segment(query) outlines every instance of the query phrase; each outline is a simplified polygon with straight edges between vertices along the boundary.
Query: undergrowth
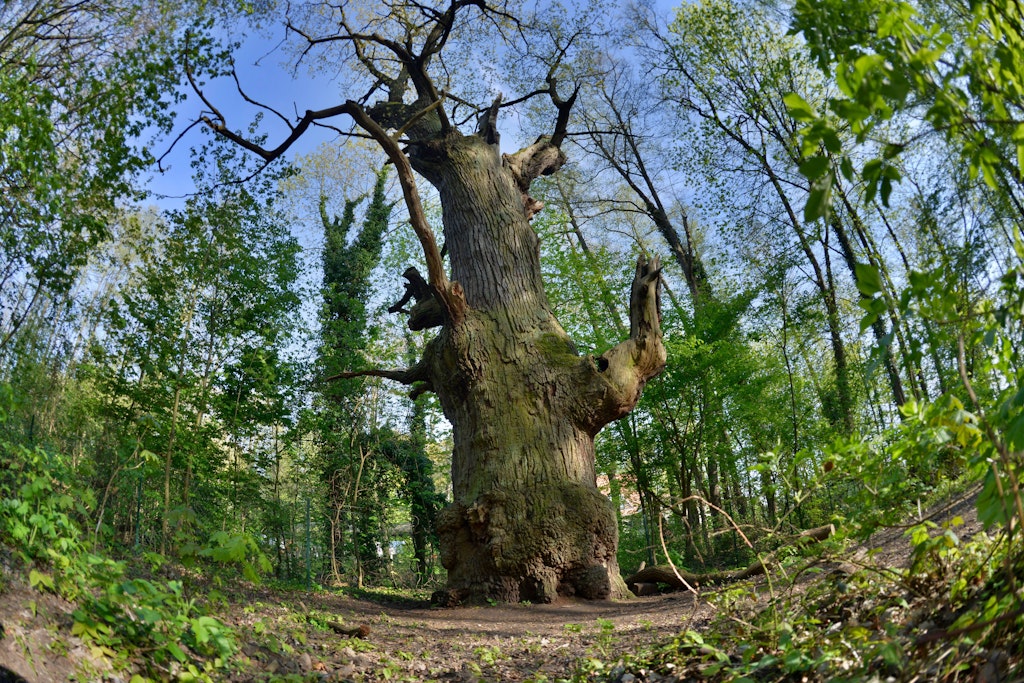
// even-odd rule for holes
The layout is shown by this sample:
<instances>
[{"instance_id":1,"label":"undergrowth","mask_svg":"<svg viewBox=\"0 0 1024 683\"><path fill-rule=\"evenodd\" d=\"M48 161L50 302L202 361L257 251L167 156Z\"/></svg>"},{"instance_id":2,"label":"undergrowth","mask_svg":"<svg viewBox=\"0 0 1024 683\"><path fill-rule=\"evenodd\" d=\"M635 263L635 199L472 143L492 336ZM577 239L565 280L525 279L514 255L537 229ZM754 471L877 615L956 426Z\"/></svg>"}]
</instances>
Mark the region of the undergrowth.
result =
<instances>
[{"instance_id":1,"label":"undergrowth","mask_svg":"<svg viewBox=\"0 0 1024 683\"><path fill-rule=\"evenodd\" d=\"M0 470L0 544L13 550L14 571L22 570L31 588L56 595L77 604L72 614L71 634L80 637L96 660L107 662L114 670L128 673L132 683L156 680L213 681L225 670L238 648L234 632L215 617L185 581L156 576L149 578L133 577L127 562L115 560L97 551L83 528L92 499L88 492L76 487L66 458L62 454L18 443L1 429L13 398L7 386L0 384L0 459L6 466ZM205 546L193 546L190 556L176 559L175 565L183 569L201 557L213 567L235 566L251 576L255 544L248 539L235 539L216 533ZM168 560L154 553L146 554L152 569L160 569Z\"/></svg>"},{"instance_id":2,"label":"undergrowth","mask_svg":"<svg viewBox=\"0 0 1024 683\"><path fill-rule=\"evenodd\" d=\"M666 643L610 664L579 671L574 680L621 680L628 674L639 680L722 681L990 681L1019 679L1024 673L1024 558L1019 538L1011 543L1007 536L980 534L966 543L957 538L955 522L944 529L926 522L907 531L913 549L911 568L903 570L819 558L803 564L784 590L771 591L763 583L734 586L706 596L716 609L716 616L697 630L693 625Z\"/></svg>"},{"instance_id":3,"label":"undergrowth","mask_svg":"<svg viewBox=\"0 0 1024 683\"><path fill-rule=\"evenodd\" d=\"M874 438L836 442L821 453L803 453L807 465L821 463L816 476L804 484L793 469L790 486L800 500L810 499L818 488L843 493L844 510L833 518L841 534L814 548L815 557L791 556L759 582L735 585L703 596L715 609L711 623L681 624L681 633L658 646L613 662L584 660L574 680L785 681L995 681L1024 679L1024 544L1024 497L1019 476L1024 470L1024 364L1015 329L1024 314L1024 266L1018 265L1002 276L1003 305L984 302L966 315L937 283L936 273L914 274L900 304L902 314L936 321L961 316L967 329L956 338L961 387L930 402L906 402L899 425ZM933 494L957 472L980 487L976 505L980 522L993 531L963 541L957 534L958 518L942 529L926 521L906 530L912 558L907 569L876 566L868 560L851 561L846 550L852 540L897 523L907 504ZM984 349L973 369L966 364L965 347ZM769 453L757 467L777 468L777 461ZM982 376L990 382L983 392L976 384ZM1014 245L1024 263L1024 241Z\"/></svg>"}]
</instances>

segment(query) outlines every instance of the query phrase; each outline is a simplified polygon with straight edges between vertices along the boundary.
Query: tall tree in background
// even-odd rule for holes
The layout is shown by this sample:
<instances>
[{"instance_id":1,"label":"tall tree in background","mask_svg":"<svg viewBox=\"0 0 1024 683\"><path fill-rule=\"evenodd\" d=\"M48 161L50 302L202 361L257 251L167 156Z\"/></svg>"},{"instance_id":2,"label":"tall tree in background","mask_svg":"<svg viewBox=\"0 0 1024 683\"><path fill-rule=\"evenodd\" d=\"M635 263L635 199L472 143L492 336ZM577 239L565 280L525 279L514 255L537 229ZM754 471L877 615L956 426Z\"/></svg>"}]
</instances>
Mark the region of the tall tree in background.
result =
<instances>
[{"instance_id":1,"label":"tall tree in background","mask_svg":"<svg viewBox=\"0 0 1024 683\"><path fill-rule=\"evenodd\" d=\"M398 462L406 478L404 489L409 502L412 531L413 553L416 562L419 581L424 582L430 577L430 566L428 560L428 551L431 545L436 545L437 538L436 517L443 500L436 492L433 479L433 464L426 452L427 434L425 396L416 396L409 419L410 439L407 448L400 454ZM410 343L410 353L414 350Z\"/></svg>"},{"instance_id":2,"label":"tall tree in background","mask_svg":"<svg viewBox=\"0 0 1024 683\"><path fill-rule=\"evenodd\" d=\"M268 198L272 177L247 187L223 184L216 190L189 198L184 207L155 220L144 237L123 245L132 263L132 282L109 304L102 337L93 343L93 356L102 364L97 374L107 399L108 429L117 431L120 443L110 450L94 453L102 483L96 488L121 489L128 473L137 495L121 499L116 521L126 542L131 530L150 525L157 509L159 547L163 553L177 546L174 537L179 530L188 531L198 516L208 531L231 524L244 529L257 482L253 469L254 451L243 446L287 420L289 411L284 396L290 371L284 356L297 311L298 246ZM196 165L204 171L210 158L217 158L213 168L233 169L230 159L207 148ZM202 177L198 179L215 185L222 177ZM145 497L145 520L139 519Z\"/></svg>"},{"instance_id":3,"label":"tall tree in background","mask_svg":"<svg viewBox=\"0 0 1024 683\"><path fill-rule=\"evenodd\" d=\"M455 435L452 470L454 500L438 520L443 562L448 571L448 599L551 602L558 594L602 598L624 593L616 561L617 528L615 511L596 487L593 435L634 408L643 386L665 363L658 304L659 260L639 260L630 298L630 338L598 356L581 356L551 312L541 276L536 235L529 220L542 206L528 193L535 178L556 172L566 159L560 149L575 96L557 82L561 57L581 34L548 32L555 44L515 43L530 27L506 6L458 0L442 4L397 3L385 17L359 13L347 7L311 4L289 17L289 28L307 43L304 54L320 49L334 50L353 69L354 91L362 96L321 111L307 111L280 145L270 149L234 131L210 101L209 127L269 161L278 157L311 126L345 114L380 145L396 169L410 219L424 253L428 276L409 280L419 299L409 323L416 328L441 327L420 361L408 369L363 371L436 392ZM555 120L552 132L513 154L500 153L498 124L503 101L480 93L476 81L449 81L443 53L488 29L538 67L535 79L543 84L531 95L549 100ZM450 270L445 265L423 209L413 170L434 185L440 197ZM372 104L363 93L379 91L386 96ZM320 33L329 24L336 32Z\"/></svg>"},{"instance_id":4,"label":"tall tree in background","mask_svg":"<svg viewBox=\"0 0 1024 683\"><path fill-rule=\"evenodd\" d=\"M988 206L988 239L1013 248L988 252L987 272L999 275L999 289L990 286L983 296L966 297L959 281L982 261L975 253L960 273L950 273L947 255L927 270L908 273L908 284L897 304L886 296L885 272L874 263L861 267L857 285L868 300L864 325L895 306L901 315L919 317L927 331L945 327L955 339L955 361L963 404L958 397L943 397L949 406L969 405L987 437L972 460L986 472L985 485L979 496L979 515L988 522L999 521L1010 531L1024 515L1018 476L1024 427L1019 388L1021 384L1020 265L1024 258L1024 202L1024 82L1020 79L1024 58L1024 29L1017 0L911 4L895 0L879 0L850 7L828 0L800 0L794 7L793 27L806 35L810 52L823 72L834 75L838 91L817 107L794 93L785 98L791 114L804 125L800 130L806 161L800 166L820 200L807 206L811 217L828 217L835 209L833 196L844 181L861 185L864 199L890 207L906 169L905 160L919 150L920 141L948 143L949 157L968 167L968 180L977 182L986 192L978 193ZM855 134L852 143L837 136L840 127ZM889 124L907 119L914 123L910 130ZM972 215L965 209L961 222Z\"/></svg>"},{"instance_id":5,"label":"tall tree in background","mask_svg":"<svg viewBox=\"0 0 1024 683\"><path fill-rule=\"evenodd\" d=\"M367 395L361 382L334 382L324 384L319 420L323 453L323 473L328 493L327 503L331 522L331 566L335 580L340 581L346 548L352 548L357 581L361 586L364 568L371 569L378 556L366 526L381 512L379 472L380 467L375 444L368 438L375 427L364 404ZM380 171L362 228L353 240L351 234L360 198L346 201L342 215L329 217L326 210L326 198L321 198L320 213L324 231L324 247L322 257L323 279L319 361L321 377L334 377L343 372L361 369L366 363L364 352L369 340L367 313L371 272L380 260L383 236L393 207L385 195L386 171Z\"/></svg>"}]
</instances>

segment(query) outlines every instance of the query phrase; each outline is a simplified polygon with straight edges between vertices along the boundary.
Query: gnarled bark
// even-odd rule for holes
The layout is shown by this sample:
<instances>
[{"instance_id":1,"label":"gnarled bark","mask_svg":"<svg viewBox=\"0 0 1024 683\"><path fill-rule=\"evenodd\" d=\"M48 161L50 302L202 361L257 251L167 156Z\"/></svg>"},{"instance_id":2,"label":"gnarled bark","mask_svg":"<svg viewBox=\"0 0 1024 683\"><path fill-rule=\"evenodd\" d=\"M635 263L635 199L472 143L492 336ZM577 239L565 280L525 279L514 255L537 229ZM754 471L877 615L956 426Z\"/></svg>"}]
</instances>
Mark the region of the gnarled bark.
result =
<instances>
[{"instance_id":1,"label":"gnarled bark","mask_svg":"<svg viewBox=\"0 0 1024 683\"><path fill-rule=\"evenodd\" d=\"M439 517L442 562L449 572L449 596L506 601L550 601L560 594L596 598L625 595L616 562L617 526L615 513L606 497L596 489L593 436L605 425L633 408L645 382L665 365L658 310L659 262L640 259L631 294L631 338L598 357L581 356L550 311L540 276L537 237L528 223L529 207L520 179L482 137L452 139L440 165L436 146L429 164L421 164L422 172L440 189L447 241L450 246L453 280L463 284L468 309L460 325L446 325L424 359L430 369L431 383L453 428L453 502ZM550 159L558 159L542 146L539 153Z\"/></svg>"}]
</instances>

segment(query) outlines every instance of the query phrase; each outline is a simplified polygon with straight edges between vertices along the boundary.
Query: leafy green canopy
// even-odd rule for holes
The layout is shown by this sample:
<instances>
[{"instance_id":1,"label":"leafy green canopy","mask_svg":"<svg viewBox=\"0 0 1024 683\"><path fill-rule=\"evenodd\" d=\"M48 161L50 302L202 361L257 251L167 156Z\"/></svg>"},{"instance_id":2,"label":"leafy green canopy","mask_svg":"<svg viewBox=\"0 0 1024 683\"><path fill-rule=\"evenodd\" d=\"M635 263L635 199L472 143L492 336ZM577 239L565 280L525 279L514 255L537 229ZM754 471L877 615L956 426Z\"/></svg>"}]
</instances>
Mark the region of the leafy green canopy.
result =
<instances>
[{"instance_id":1,"label":"leafy green canopy","mask_svg":"<svg viewBox=\"0 0 1024 683\"><path fill-rule=\"evenodd\" d=\"M1002 265L1000 291L977 302L964 302L949 291L942 268L908 274L909 285L894 305L901 318L917 317L936 326L956 325L957 364L965 402L949 400L955 408L950 419L963 423L962 405L973 411L965 422L979 426L976 438L967 444L970 464L986 479L978 510L987 522L1001 522L1013 530L1012 518L1024 518L1019 479L1024 438L1024 392L1021 388L1020 263L1024 261L1024 213L1021 209L1022 172L1024 165L1024 33L1018 3L1005 0L977 0L949 5L925 3L919 6L888 0L852 5L831 0L799 0L794 10L793 30L802 31L822 71L833 69L840 94L827 99L827 116L795 93L785 99L791 114L806 125L801 131L805 161L800 171L816 186L804 212L812 219L830 212L830 195L838 177L829 153L839 156L839 171L847 180L863 180L863 199L869 203L878 195L885 206L900 175L896 161L918 139L939 134L969 167L972 179L980 174L995 198L1011 208L997 215L996 226L1003 221L1016 227L1016 263ZM878 269L860 264L856 274L866 314L862 329L885 310ZM920 124L904 133L886 131L884 125L898 116L920 116ZM844 146L837 131L846 126L855 134L854 144ZM856 152L869 154L859 173L855 170Z\"/></svg>"},{"instance_id":2,"label":"leafy green canopy","mask_svg":"<svg viewBox=\"0 0 1024 683\"><path fill-rule=\"evenodd\" d=\"M823 71L833 71L840 94L827 98L828 115L820 114L813 105L794 93L785 100L793 116L807 125L803 130L804 174L815 183L816 191L806 208L808 219L826 214L837 170L825 152L841 154L838 171L849 180L862 179L868 201L877 195L887 204L895 182L902 177L895 160L915 141L938 134L960 151L973 177L980 173L987 185L1003 194L1017 210L1017 222L1024 218L1022 174L1024 170L1024 34L1019 3L1013 0L961 0L951 3L922 2L919 6L897 0L850 3L839 0L797 0L794 10L793 30L804 33L810 51ZM837 131L846 126L855 134L857 145L873 140L879 148L857 171L851 149L844 150ZM920 117L922 125L904 138L888 139L879 133L886 123L908 112Z\"/></svg>"},{"instance_id":3,"label":"leafy green canopy","mask_svg":"<svg viewBox=\"0 0 1024 683\"><path fill-rule=\"evenodd\" d=\"M114 477L122 467L139 473L139 497L162 493L162 547L166 548L173 525L185 530L188 518L210 530L237 523L242 527L248 510L244 498L258 493L259 473L267 468L258 448L241 448L239 444L261 443L267 431L287 422L292 411L289 389L295 382L287 351L298 319L299 246L272 203L273 177L243 186L228 184L190 199L181 210L172 211L139 232L137 243L124 245L132 254L132 281L107 308L105 337L93 346L102 390L110 397L106 416L125 445L116 453L96 452L97 463ZM215 183L234 171L234 158L213 148L200 154L202 160L221 170L196 180ZM131 517L131 511L122 508L118 514ZM148 518L134 523L148 525Z\"/></svg>"},{"instance_id":4,"label":"leafy green canopy","mask_svg":"<svg viewBox=\"0 0 1024 683\"><path fill-rule=\"evenodd\" d=\"M170 126L169 104L176 100L177 74L170 52L171 39L159 29L158 13L148 14L140 6L98 1L70 3L53 0L35 3L11 2L0 9L0 192L4 197L0 217L0 350L5 346L42 292L64 293L96 244L108 235L108 218L118 202L132 195L134 176L153 160L142 141L147 130L164 131Z\"/></svg>"}]
</instances>

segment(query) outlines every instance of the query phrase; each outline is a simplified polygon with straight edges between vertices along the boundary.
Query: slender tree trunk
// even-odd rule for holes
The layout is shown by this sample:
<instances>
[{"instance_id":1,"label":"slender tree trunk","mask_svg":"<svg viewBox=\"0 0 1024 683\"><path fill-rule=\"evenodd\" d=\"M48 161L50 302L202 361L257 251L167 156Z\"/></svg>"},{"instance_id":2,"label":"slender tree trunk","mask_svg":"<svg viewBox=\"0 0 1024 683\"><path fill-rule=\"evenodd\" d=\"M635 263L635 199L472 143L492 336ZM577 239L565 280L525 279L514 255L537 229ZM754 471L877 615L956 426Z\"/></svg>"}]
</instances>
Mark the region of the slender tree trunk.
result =
<instances>
[{"instance_id":1,"label":"slender tree trunk","mask_svg":"<svg viewBox=\"0 0 1024 683\"><path fill-rule=\"evenodd\" d=\"M827 279L820 281L820 288L824 298L829 332L835 365L836 389L836 409L832 417L841 423L846 435L852 434L854 427L852 403L852 394L845 346L841 336L841 322L837 302L835 284L828 245L824 244L825 274Z\"/></svg>"},{"instance_id":2,"label":"slender tree trunk","mask_svg":"<svg viewBox=\"0 0 1024 683\"><path fill-rule=\"evenodd\" d=\"M333 494L330 498L331 503L330 530L330 563L331 575L334 585L341 585L343 581L343 570L339 560L344 547L344 536L347 520L343 519L343 507L336 503L337 496ZM336 481L340 473L335 472L329 483L329 487L333 490L337 485Z\"/></svg>"},{"instance_id":3,"label":"slender tree trunk","mask_svg":"<svg viewBox=\"0 0 1024 683\"><path fill-rule=\"evenodd\" d=\"M760 473L761 490L765 500L765 509L767 526L774 528L777 521L776 490L774 477L770 471L763 469Z\"/></svg>"},{"instance_id":4,"label":"slender tree trunk","mask_svg":"<svg viewBox=\"0 0 1024 683\"><path fill-rule=\"evenodd\" d=\"M891 343L884 350L884 364L895 404L900 407L907 401L901 377L895 363ZM831 225L840 243L842 255L851 277L856 281L856 259L851 241L847 233L846 227L836 214L832 216ZM858 234L864 239L865 231L859 217L855 212L842 187L838 186L837 192ZM880 316L872 322L871 328L877 342L881 343L886 336L885 326ZM892 322L894 332L898 332L897 324L894 318ZM876 266L881 264L878 260L870 259L871 254L868 259L874 261ZM908 373L912 382L913 378L912 373ZM891 300L888 309L892 311Z\"/></svg>"},{"instance_id":5,"label":"slender tree trunk","mask_svg":"<svg viewBox=\"0 0 1024 683\"><path fill-rule=\"evenodd\" d=\"M281 453L278 441L279 437L279 423L275 422L273 429L273 448L274 458L272 495L275 507L273 534L275 540L276 572L278 579L282 579L284 570L284 540L285 532L284 525L280 517L282 508L280 488Z\"/></svg>"},{"instance_id":6,"label":"slender tree trunk","mask_svg":"<svg viewBox=\"0 0 1024 683\"><path fill-rule=\"evenodd\" d=\"M172 406L171 421L165 457L163 499L162 533L161 538L161 555L166 554L170 533L169 523L170 511L172 459L175 446L181 388L179 384L175 389Z\"/></svg>"},{"instance_id":7,"label":"slender tree trunk","mask_svg":"<svg viewBox=\"0 0 1024 683\"><path fill-rule=\"evenodd\" d=\"M428 552L430 547L431 538L436 536L437 497L434 486L432 464L426 452L427 432L427 411L423 397L416 397L412 401L409 423L409 430L412 443L410 452L406 454L400 464L406 475L406 485L410 504L413 550L417 568L417 575L420 583L425 583L429 578ZM416 351L411 336L407 334L406 341L408 352L408 361L414 364Z\"/></svg>"}]
</instances>

